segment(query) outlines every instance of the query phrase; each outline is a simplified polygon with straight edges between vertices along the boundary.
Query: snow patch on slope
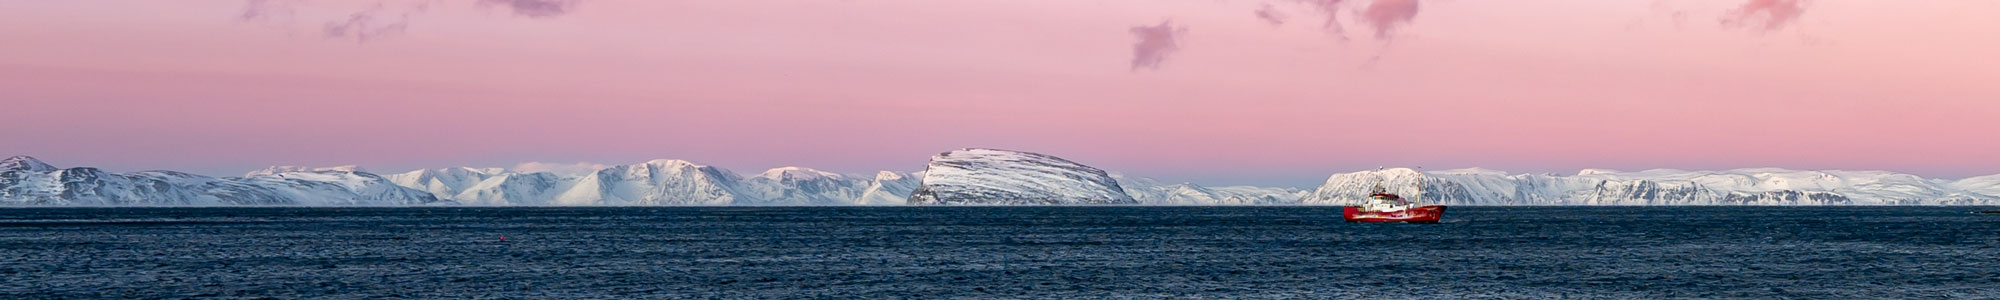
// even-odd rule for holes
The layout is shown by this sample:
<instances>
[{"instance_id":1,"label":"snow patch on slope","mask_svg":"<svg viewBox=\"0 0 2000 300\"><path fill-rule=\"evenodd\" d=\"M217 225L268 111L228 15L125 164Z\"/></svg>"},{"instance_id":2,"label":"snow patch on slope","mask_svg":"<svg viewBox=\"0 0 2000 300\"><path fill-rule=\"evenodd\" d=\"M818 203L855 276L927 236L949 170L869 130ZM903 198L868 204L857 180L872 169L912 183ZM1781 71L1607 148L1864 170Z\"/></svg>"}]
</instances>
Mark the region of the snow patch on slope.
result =
<instances>
[{"instance_id":1,"label":"snow patch on slope","mask_svg":"<svg viewBox=\"0 0 2000 300\"><path fill-rule=\"evenodd\" d=\"M23 171L46 172L55 171L56 168L35 158L27 156L14 156L0 161L0 171L13 171L18 170Z\"/></svg>"}]
</instances>

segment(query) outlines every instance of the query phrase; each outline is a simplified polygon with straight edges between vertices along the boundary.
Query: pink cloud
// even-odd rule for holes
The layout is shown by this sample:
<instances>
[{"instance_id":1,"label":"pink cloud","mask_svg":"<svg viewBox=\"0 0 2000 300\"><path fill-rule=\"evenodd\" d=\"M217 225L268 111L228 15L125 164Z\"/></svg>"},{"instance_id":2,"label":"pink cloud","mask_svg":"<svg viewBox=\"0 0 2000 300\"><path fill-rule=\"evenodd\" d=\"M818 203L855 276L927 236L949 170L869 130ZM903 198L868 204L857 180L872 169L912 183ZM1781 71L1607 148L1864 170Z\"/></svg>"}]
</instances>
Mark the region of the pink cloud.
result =
<instances>
[{"instance_id":1,"label":"pink cloud","mask_svg":"<svg viewBox=\"0 0 2000 300\"><path fill-rule=\"evenodd\" d=\"M1187 31L1186 27L1177 27L1170 21L1164 21L1158 25L1152 26L1138 26L1130 28L1129 32L1139 39L1133 47L1133 58L1131 64L1132 70L1138 70L1142 68L1151 69L1157 69L1170 54L1179 50L1177 38Z\"/></svg>"},{"instance_id":2,"label":"pink cloud","mask_svg":"<svg viewBox=\"0 0 2000 300\"><path fill-rule=\"evenodd\" d=\"M1362 21L1376 29L1376 39L1387 39L1397 28L1407 25L1419 12L1419 0L1375 0L1365 8L1362 14Z\"/></svg>"},{"instance_id":3,"label":"pink cloud","mask_svg":"<svg viewBox=\"0 0 2000 300\"><path fill-rule=\"evenodd\" d=\"M1755 26L1763 30L1773 30L1782 28L1795 20L1803 14L1805 9L1800 0L1750 0L1736 9L1729 12L1722 18L1721 23L1728 26Z\"/></svg>"}]
</instances>

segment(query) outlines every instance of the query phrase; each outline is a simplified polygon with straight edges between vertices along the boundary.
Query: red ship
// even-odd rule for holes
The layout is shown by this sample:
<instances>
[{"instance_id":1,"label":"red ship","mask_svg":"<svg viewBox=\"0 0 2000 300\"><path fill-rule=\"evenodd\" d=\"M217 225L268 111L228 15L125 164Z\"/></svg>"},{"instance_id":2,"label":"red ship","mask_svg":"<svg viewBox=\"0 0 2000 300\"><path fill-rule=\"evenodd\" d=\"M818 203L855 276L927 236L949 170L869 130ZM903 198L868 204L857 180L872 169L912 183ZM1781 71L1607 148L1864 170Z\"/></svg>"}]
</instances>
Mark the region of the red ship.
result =
<instances>
[{"instance_id":1,"label":"red ship","mask_svg":"<svg viewBox=\"0 0 2000 300\"><path fill-rule=\"evenodd\" d=\"M1398 195L1386 192L1378 182L1368 200L1359 205L1346 206L1343 213L1344 220L1351 223L1360 222L1383 223L1416 223L1435 224L1439 222L1447 206L1439 205L1423 205L1419 202L1407 201Z\"/></svg>"}]
</instances>

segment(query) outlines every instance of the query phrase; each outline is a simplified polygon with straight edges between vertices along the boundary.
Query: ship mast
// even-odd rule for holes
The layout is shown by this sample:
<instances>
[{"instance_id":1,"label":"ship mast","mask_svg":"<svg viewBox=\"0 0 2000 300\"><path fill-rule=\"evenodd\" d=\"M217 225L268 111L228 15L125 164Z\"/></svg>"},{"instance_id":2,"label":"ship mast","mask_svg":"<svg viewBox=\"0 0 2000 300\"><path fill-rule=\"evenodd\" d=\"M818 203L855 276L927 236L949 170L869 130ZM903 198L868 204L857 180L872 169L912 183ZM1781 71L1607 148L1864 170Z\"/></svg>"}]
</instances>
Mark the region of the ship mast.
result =
<instances>
[{"instance_id":1,"label":"ship mast","mask_svg":"<svg viewBox=\"0 0 2000 300\"><path fill-rule=\"evenodd\" d=\"M1377 173L1372 187L1369 192L1370 194L1362 198L1361 204L1371 203L1369 199L1373 199L1378 194L1382 194L1387 192L1383 185L1384 180L1379 171ZM1382 169L1379 167L1378 171Z\"/></svg>"},{"instance_id":2,"label":"ship mast","mask_svg":"<svg viewBox=\"0 0 2000 300\"><path fill-rule=\"evenodd\" d=\"M1412 205L1417 206L1422 206L1421 200L1424 193L1424 188L1423 175L1420 169L1416 172L1417 176L1416 184L1417 186L1417 191L1416 195L1413 195Z\"/></svg>"}]
</instances>

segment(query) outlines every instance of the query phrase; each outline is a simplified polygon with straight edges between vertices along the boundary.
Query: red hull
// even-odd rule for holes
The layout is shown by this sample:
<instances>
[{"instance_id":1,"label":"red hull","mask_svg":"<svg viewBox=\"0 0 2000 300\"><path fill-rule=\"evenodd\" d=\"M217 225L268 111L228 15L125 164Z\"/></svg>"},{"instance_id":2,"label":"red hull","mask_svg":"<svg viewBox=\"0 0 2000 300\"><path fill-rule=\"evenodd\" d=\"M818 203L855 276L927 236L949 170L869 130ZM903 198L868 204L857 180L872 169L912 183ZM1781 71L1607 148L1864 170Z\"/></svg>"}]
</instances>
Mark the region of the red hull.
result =
<instances>
[{"instance_id":1,"label":"red hull","mask_svg":"<svg viewBox=\"0 0 2000 300\"><path fill-rule=\"evenodd\" d=\"M1362 211L1356 206L1345 206L1343 217L1348 222L1392 222L1415 223L1438 223L1446 207L1441 205L1431 205L1397 211L1381 212Z\"/></svg>"}]
</instances>

